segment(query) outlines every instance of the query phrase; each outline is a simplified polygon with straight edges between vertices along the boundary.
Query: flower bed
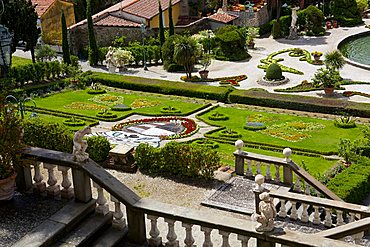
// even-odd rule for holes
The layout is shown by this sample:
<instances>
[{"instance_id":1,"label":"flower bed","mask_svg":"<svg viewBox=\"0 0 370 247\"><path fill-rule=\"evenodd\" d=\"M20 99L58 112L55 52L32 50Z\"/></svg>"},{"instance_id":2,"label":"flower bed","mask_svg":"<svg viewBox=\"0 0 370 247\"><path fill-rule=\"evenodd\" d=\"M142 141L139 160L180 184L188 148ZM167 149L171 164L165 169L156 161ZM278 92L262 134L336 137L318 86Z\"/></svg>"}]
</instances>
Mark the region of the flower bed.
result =
<instances>
[{"instance_id":1,"label":"flower bed","mask_svg":"<svg viewBox=\"0 0 370 247\"><path fill-rule=\"evenodd\" d=\"M370 94L365 93L361 92L353 91L345 91L344 93L343 91L343 96L348 97L352 96L357 95L370 98Z\"/></svg>"},{"instance_id":2,"label":"flower bed","mask_svg":"<svg viewBox=\"0 0 370 247\"><path fill-rule=\"evenodd\" d=\"M121 96L117 96L108 94L103 94L105 95L99 95L94 97L88 100L94 101L94 102L106 105L109 105L123 103L124 99L125 98Z\"/></svg>"},{"instance_id":3,"label":"flower bed","mask_svg":"<svg viewBox=\"0 0 370 247\"><path fill-rule=\"evenodd\" d=\"M172 139L184 138L190 136L194 134L199 130L199 126L196 124L194 120L186 118L178 117L157 117L155 118L148 118L133 120L125 122L119 123L113 126L112 130L118 131L123 129L124 128L131 126L142 124L154 123L163 122L179 121L180 123L184 128L184 129L181 133L167 136L160 136L161 139L171 140Z\"/></svg>"},{"instance_id":4,"label":"flower bed","mask_svg":"<svg viewBox=\"0 0 370 247\"><path fill-rule=\"evenodd\" d=\"M105 106L89 103L81 102L74 102L69 105L63 106L66 108L80 110L104 110L108 108Z\"/></svg>"},{"instance_id":5,"label":"flower bed","mask_svg":"<svg viewBox=\"0 0 370 247\"><path fill-rule=\"evenodd\" d=\"M157 101L151 101L144 99L136 99L135 101L130 104L132 105L130 105L132 109L142 108L146 107L150 107L160 105L161 103Z\"/></svg>"},{"instance_id":6,"label":"flower bed","mask_svg":"<svg viewBox=\"0 0 370 247\"><path fill-rule=\"evenodd\" d=\"M263 123L257 122L247 122L245 126L244 125L244 129L249 130L255 131L259 130L263 130L267 128L266 127Z\"/></svg>"}]
</instances>

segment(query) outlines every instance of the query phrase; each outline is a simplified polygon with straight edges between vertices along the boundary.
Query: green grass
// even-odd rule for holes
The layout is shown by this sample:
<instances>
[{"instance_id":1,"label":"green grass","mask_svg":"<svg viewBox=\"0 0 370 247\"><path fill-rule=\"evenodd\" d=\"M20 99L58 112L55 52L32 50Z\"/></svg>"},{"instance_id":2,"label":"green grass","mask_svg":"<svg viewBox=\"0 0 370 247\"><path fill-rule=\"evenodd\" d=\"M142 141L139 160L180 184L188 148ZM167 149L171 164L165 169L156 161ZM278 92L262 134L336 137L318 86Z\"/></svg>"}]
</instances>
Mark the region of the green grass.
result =
<instances>
[{"instance_id":1,"label":"green grass","mask_svg":"<svg viewBox=\"0 0 370 247\"><path fill-rule=\"evenodd\" d=\"M139 108L121 112L119 111L113 111L120 118L132 113L147 115L161 115L161 108L164 107L171 106L181 110L181 114L187 114L205 105L203 104L182 100L178 97L174 97L165 95L150 95L139 93L108 92L105 94L97 95L99 96L106 95L119 96L123 97L123 101L119 102L129 106L136 100L144 99L151 102L156 102L159 104L155 106ZM89 100L97 96L88 94L86 90L79 90L75 91L70 91L59 93L43 98L35 98L35 100L37 107L52 110L56 110L68 113L81 114L88 117L95 117L97 113L103 110L81 109L75 109L67 108L65 107L74 103L79 102L99 105L100 106L106 106L108 109L116 104L116 103L106 105Z\"/></svg>"},{"instance_id":2,"label":"green grass","mask_svg":"<svg viewBox=\"0 0 370 247\"><path fill-rule=\"evenodd\" d=\"M263 112L259 112L245 109L227 108L219 107L199 117L211 124L229 128L237 131L242 135L241 139L247 142L254 142L277 146L282 148L289 147L293 149L296 148L316 153L329 152L337 152L337 146L341 138L345 138L353 140L361 136L361 126L353 129L345 129L334 127L334 121L283 114L276 114ZM247 116L260 114L270 120L264 124L269 128L273 125L283 124L289 122L298 122L320 124L325 128L303 132L310 135L310 137L299 141L293 142L274 137L260 131L255 131L245 130L243 127L246 123ZM208 116L216 111L225 114L229 116L229 120L223 121L213 121L208 119ZM210 137L220 137L219 132L215 132L210 135Z\"/></svg>"},{"instance_id":3,"label":"green grass","mask_svg":"<svg viewBox=\"0 0 370 247\"><path fill-rule=\"evenodd\" d=\"M14 67L28 64L32 63L32 60L31 59L21 58L23 57L12 56L12 67Z\"/></svg>"}]
</instances>

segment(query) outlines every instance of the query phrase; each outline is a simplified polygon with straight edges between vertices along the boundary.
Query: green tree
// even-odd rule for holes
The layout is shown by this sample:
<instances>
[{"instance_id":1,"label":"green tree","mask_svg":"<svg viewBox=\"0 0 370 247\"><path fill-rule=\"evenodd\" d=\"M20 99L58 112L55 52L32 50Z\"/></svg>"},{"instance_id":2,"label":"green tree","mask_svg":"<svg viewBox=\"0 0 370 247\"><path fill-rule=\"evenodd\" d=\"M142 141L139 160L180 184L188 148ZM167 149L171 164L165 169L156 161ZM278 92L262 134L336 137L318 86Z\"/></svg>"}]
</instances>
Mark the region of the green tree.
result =
<instances>
[{"instance_id":1,"label":"green tree","mask_svg":"<svg viewBox=\"0 0 370 247\"><path fill-rule=\"evenodd\" d=\"M89 64L92 65L96 65L98 64L99 56L99 52L96 41L95 36L91 11L91 1L93 0L87 0L87 4L86 13L88 27L89 47L89 52L88 56Z\"/></svg>"},{"instance_id":2,"label":"green tree","mask_svg":"<svg viewBox=\"0 0 370 247\"><path fill-rule=\"evenodd\" d=\"M324 62L327 68L330 69L334 70L338 70L343 68L345 64L345 60L343 56L338 50L333 50L335 51L331 51L325 54L325 58Z\"/></svg>"},{"instance_id":3,"label":"green tree","mask_svg":"<svg viewBox=\"0 0 370 247\"><path fill-rule=\"evenodd\" d=\"M64 11L62 11L61 19L62 31L62 42L63 58L63 62L67 64L71 64L71 61L69 48L67 32L67 27L65 18Z\"/></svg>"},{"instance_id":4,"label":"green tree","mask_svg":"<svg viewBox=\"0 0 370 247\"><path fill-rule=\"evenodd\" d=\"M159 32L160 46L162 47L163 43L164 45L165 39L164 29L163 18L163 12L160 1L158 1L159 7Z\"/></svg>"},{"instance_id":5,"label":"green tree","mask_svg":"<svg viewBox=\"0 0 370 247\"><path fill-rule=\"evenodd\" d=\"M186 36L184 36L180 38L179 37L178 41L175 46L174 51L174 59L177 64L184 66L187 78L191 80L191 74L193 67L201 53L201 48L194 38Z\"/></svg>"},{"instance_id":6,"label":"green tree","mask_svg":"<svg viewBox=\"0 0 370 247\"><path fill-rule=\"evenodd\" d=\"M175 33L174 28L173 18L172 11L172 2L173 1L169 0L168 17L169 15L169 36L175 35L173 34Z\"/></svg>"}]
</instances>

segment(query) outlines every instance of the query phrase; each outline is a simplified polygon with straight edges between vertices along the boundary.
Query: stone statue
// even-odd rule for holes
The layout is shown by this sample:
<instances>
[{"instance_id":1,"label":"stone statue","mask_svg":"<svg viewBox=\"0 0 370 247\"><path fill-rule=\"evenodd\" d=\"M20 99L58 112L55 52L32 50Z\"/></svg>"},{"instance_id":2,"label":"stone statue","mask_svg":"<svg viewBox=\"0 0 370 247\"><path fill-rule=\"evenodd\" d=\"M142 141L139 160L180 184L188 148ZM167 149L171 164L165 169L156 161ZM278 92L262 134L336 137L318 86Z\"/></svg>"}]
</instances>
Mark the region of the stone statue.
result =
<instances>
[{"instance_id":1,"label":"stone statue","mask_svg":"<svg viewBox=\"0 0 370 247\"><path fill-rule=\"evenodd\" d=\"M256 214L256 219L260 224L256 227L256 231L263 232L272 231L274 228L274 220L277 214L276 209L274 205L272 200L267 192L264 192L259 195L260 200L259 207L260 214Z\"/></svg>"},{"instance_id":2,"label":"stone statue","mask_svg":"<svg viewBox=\"0 0 370 247\"><path fill-rule=\"evenodd\" d=\"M296 27L297 19L298 19L297 10L300 8L298 7L294 7L290 10L292 10L292 16L291 27Z\"/></svg>"},{"instance_id":3,"label":"stone statue","mask_svg":"<svg viewBox=\"0 0 370 247\"><path fill-rule=\"evenodd\" d=\"M108 51L105 57L106 64L107 68L109 71L113 68L115 68L115 62L113 56L114 52L114 48L110 46L108 49Z\"/></svg>"},{"instance_id":4,"label":"stone statue","mask_svg":"<svg viewBox=\"0 0 370 247\"><path fill-rule=\"evenodd\" d=\"M85 161L89 158L89 154L85 152L88 146L87 141L82 139L87 134L91 134L91 128L90 126L86 126L85 128L76 132L73 139L73 153L71 153L75 156L73 157L74 161L80 162L84 162Z\"/></svg>"}]
</instances>

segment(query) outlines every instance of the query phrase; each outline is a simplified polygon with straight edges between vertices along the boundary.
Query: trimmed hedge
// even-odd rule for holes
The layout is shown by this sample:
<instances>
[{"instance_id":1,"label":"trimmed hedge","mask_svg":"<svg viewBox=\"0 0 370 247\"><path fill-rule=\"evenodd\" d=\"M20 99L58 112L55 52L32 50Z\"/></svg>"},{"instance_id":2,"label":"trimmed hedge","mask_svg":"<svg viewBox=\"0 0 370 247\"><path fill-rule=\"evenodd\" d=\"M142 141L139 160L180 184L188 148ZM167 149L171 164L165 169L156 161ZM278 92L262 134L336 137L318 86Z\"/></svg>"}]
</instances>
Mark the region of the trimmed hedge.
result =
<instances>
[{"instance_id":1,"label":"trimmed hedge","mask_svg":"<svg viewBox=\"0 0 370 247\"><path fill-rule=\"evenodd\" d=\"M184 177L198 177L212 180L214 171L220 166L220 158L217 152L208 147L204 147L199 145L183 144L175 142L171 142L166 144L163 148L155 148L147 144L141 144L136 148L135 155L136 163L140 170L150 172L165 174L169 174Z\"/></svg>"},{"instance_id":2,"label":"trimmed hedge","mask_svg":"<svg viewBox=\"0 0 370 247\"><path fill-rule=\"evenodd\" d=\"M103 136L92 136L87 139L88 147L86 151L88 154L89 152L89 157L95 161L96 162L102 162L106 160L109 154L110 148L110 144L107 138Z\"/></svg>"},{"instance_id":3,"label":"trimmed hedge","mask_svg":"<svg viewBox=\"0 0 370 247\"><path fill-rule=\"evenodd\" d=\"M142 91L166 94L193 97L216 100L224 102L227 101L227 96L231 89L229 88L215 87L206 85L186 83L180 82L160 80L156 79L150 79L138 77L128 76L95 72L92 76L92 80L95 82L99 82L104 85L119 88Z\"/></svg>"},{"instance_id":4,"label":"trimmed hedge","mask_svg":"<svg viewBox=\"0 0 370 247\"><path fill-rule=\"evenodd\" d=\"M345 112L353 116L370 117L370 109L369 104L345 101L327 98L319 98L297 95L276 94L270 93L262 89L251 89L247 90L235 90L229 94L229 101L232 103L248 104L262 106L295 110L317 112L331 114Z\"/></svg>"},{"instance_id":5,"label":"trimmed hedge","mask_svg":"<svg viewBox=\"0 0 370 247\"><path fill-rule=\"evenodd\" d=\"M370 176L370 158L361 157L357 163L358 164L353 164L328 182L327 187L342 199L347 202L354 203L361 203L369 195L370 191L370 182L369 184Z\"/></svg>"}]
</instances>

